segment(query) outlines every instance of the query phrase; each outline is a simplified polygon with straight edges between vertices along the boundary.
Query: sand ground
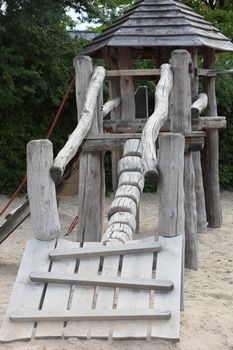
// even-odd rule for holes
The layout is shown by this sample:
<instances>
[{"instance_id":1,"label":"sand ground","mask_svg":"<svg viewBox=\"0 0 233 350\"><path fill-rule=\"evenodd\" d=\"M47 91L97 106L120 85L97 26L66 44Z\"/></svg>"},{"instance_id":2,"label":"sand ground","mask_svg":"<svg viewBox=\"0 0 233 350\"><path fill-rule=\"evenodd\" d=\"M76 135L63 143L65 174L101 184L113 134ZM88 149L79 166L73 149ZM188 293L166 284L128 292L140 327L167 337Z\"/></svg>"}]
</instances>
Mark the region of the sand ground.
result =
<instances>
[{"instance_id":1,"label":"sand ground","mask_svg":"<svg viewBox=\"0 0 233 350\"><path fill-rule=\"evenodd\" d=\"M74 338L67 340L43 340L27 342L18 342L7 344L0 344L0 349L9 350L72 350L76 349L83 350L135 350L143 348L145 350L226 350L233 350L233 193L223 191L222 196L223 219L224 223L220 229L208 229L207 234L199 234L199 271L185 270L185 309L181 317L181 331L180 342L176 343L161 341L115 341L111 342L102 340L78 340ZM32 238L30 220L28 218L0 247L0 324L3 318L10 296L11 291L24 250L26 241ZM150 235L154 233L157 219L157 199L155 194L143 194L141 204L140 229L143 234ZM72 220L76 214L77 202L77 197L64 197L61 201L59 210L63 237ZM7 201L7 197L0 195L0 208ZM19 196L14 203L13 208L23 201ZM75 241L75 232L67 238ZM110 198L106 198L106 209L110 202ZM0 224L4 221L0 217Z\"/></svg>"}]
</instances>

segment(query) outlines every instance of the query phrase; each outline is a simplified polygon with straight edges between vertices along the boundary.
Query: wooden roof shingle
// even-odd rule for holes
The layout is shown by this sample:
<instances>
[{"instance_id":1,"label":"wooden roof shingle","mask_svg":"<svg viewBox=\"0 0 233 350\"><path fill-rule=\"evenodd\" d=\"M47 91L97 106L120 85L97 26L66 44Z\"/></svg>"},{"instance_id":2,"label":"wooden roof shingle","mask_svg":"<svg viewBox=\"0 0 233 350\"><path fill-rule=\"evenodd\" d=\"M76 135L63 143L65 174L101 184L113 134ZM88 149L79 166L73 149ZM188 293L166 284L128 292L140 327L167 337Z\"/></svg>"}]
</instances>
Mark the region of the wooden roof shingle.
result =
<instances>
[{"instance_id":1,"label":"wooden roof shingle","mask_svg":"<svg viewBox=\"0 0 233 350\"><path fill-rule=\"evenodd\" d=\"M196 47L207 47L212 48L218 51L233 51L233 45L230 39L221 34L219 30L214 27L201 16L197 14L189 7L178 0L139 0L136 4L129 9L125 11L123 16L118 19L93 40L89 45L85 47L82 53L92 55L104 47Z\"/></svg>"}]
</instances>

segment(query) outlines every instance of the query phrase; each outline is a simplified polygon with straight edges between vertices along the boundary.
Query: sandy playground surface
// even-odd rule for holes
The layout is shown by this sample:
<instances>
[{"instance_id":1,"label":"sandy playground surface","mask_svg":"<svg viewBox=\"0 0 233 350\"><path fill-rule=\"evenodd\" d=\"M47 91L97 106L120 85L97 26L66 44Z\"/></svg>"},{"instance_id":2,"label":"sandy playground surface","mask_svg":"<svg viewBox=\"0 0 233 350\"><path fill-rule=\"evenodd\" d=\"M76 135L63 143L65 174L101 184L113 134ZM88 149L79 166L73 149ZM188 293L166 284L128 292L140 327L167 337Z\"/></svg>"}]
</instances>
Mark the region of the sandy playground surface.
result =
<instances>
[{"instance_id":1,"label":"sandy playground surface","mask_svg":"<svg viewBox=\"0 0 233 350\"><path fill-rule=\"evenodd\" d=\"M145 350L218 350L233 350L233 193L222 192L222 202L224 223L221 229L208 229L208 234L199 234L199 271L185 270L185 309L181 317L181 334L179 343L174 343L163 341L124 341L80 340L73 338L66 340L41 340L30 342L18 342L7 344L0 344L0 349L9 350L90 350L134 350L143 348ZM26 241L32 238L30 223L30 218L24 223L0 246L0 325L3 318L10 296L13 285L25 247ZM140 231L146 235L152 235L156 226L157 201L156 194L143 194L141 206ZM62 231L61 237L65 234L72 220L76 214L77 202L77 197L63 197L59 208ZM7 197L0 195L0 208L7 201ZM11 210L22 202L22 198L17 198ZM75 231L67 238L75 241ZM106 211L111 200L106 198ZM1 217L0 224L4 221Z\"/></svg>"}]
</instances>

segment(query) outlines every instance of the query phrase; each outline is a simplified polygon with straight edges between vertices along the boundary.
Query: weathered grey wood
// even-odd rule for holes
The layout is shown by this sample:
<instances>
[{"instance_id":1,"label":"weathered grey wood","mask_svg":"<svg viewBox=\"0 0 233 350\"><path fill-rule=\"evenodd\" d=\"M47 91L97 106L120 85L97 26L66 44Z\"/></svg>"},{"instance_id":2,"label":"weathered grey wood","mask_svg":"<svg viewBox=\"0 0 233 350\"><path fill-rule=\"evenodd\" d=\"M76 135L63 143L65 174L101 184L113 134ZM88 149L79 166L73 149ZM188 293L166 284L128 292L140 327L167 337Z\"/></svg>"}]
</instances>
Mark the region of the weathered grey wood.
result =
<instances>
[{"instance_id":1,"label":"weathered grey wood","mask_svg":"<svg viewBox=\"0 0 233 350\"><path fill-rule=\"evenodd\" d=\"M196 216L197 216L196 211L196 206L195 183L195 176L193 164L192 156L191 152L186 152L184 159L184 181L185 203L185 267L192 269L197 270L198 266L198 248Z\"/></svg>"},{"instance_id":2,"label":"weathered grey wood","mask_svg":"<svg viewBox=\"0 0 233 350\"><path fill-rule=\"evenodd\" d=\"M118 212L114 214L113 214L109 220L108 223L108 225L110 225L114 223L124 223L128 225L132 228L133 231L135 231L136 227L136 221L134 216L133 215L133 214L125 212Z\"/></svg>"},{"instance_id":3,"label":"weathered grey wood","mask_svg":"<svg viewBox=\"0 0 233 350\"><path fill-rule=\"evenodd\" d=\"M204 182L207 216L208 226L210 227L217 228L221 226L222 220L221 202L220 198L219 175L219 137L217 129L207 130L206 137L206 141L205 146L203 150L203 178ZM212 116L217 116L217 105L215 89L215 77L209 77L204 80L204 89L208 96L209 104L208 114ZM203 64L204 68L213 69L214 67L214 50L206 49L204 55L204 60Z\"/></svg>"},{"instance_id":4,"label":"weathered grey wood","mask_svg":"<svg viewBox=\"0 0 233 350\"><path fill-rule=\"evenodd\" d=\"M80 258L78 259L85 258L98 257L103 256L101 257L109 256L122 255L133 254L139 252L139 251L143 253L148 252L159 252L161 248L157 241L152 243L140 243L132 245L122 246L123 245L115 246L117 245L111 246L103 246L102 244L95 247L71 248L73 249L56 249L50 252L49 256L50 256L51 260L69 259L76 258L74 259ZM120 213L121 214L127 214L125 213Z\"/></svg>"},{"instance_id":5,"label":"weathered grey wood","mask_svg":"<svg viewBox=\"0 0 233 350\"><path fill-rule=\"evenodd\" d=\"M60 231L60 225L57 207L55 184L49 174L49 170L53 163L53 154L52 143L48 140L32 140L27 145L27 176L28 178L27 185L30 207L32 228L35 238L42 240L51 240L59 237Z\"/></svg>"},{"instance_id":6,"label":"weathered grey wood","mask_svg":"<svg viewBox=\"0 0 233 350\"><path fill-rule=\"evenodd\" d=\"M106 73L106 77L111 77L128 76L159 76L160 74L160 69L121 69L119 70L107 70Z\"/></svg>"},{"instance_id":7,"label":"weathered grey wood","mask_svg":"<svg viewBox=\"0 0 233 350\"><path fill-rule=\"evenodd\" d=\"M191 132L191 84L189 72L189 69L191 61L191 56L186 50L175 50L172 54L171 62L174 74L174 83L171 98L172 102L171 123L171 130L174 132L180 132L185 134ZM197 218L196 211L195 182L194 172L192 158L192 151L186 151L184 158L184 186L185 200L184 204L185 210L185 258L186 266L190 268L197 269L197 239L196 235L197 226L196 222Z\"/></svg>"},{"instance_id":8,"label":"weathered grey wood","mask_svg":"<svg viewBox=\"0 0 233 350\"><path fill-rule=\"evenodd\" d=\"M105 231L102 238L103 242L106 242L110 236L111 239L113 234L114 236L114 231L118 232L122 232L124 237L126 237L128 240L132 240L133 238L133 232L132 228L128 224L118 223L112 223L110 226L109 224Z\"/></svg>"},{"instance_id":9,"label":"weathered grey wood","mask_svg":"<svg viewBox=\"0 0 233 350\"><path fill-rule=\"evenodd\" d=\"M130 198L134 200L137 206L139 205L140 197L140 193L139 189L135 186L127 185L122 185L124 186L119 186L115 194L115 198L121 197L125 197Z\"/></svg>"},{"instance_id":10,"label":"weathered grey wood","mask_svg":"<svg viewBox=\"0 0 233 350\"><path fill-rule=\"evenodd\" d=\"M165 120L167 119L169 107L169 98L170 92L172 88L173 82L173 76L171 66L167 64L161 65L161 77L159 82L156 88L155 95L155 106L154 113L150 117L147 122L143 130L142 135L141 141L142 149L142 159L143 163L144 173L151 171L155 171L157 174L157 160L156 153L155 142L158 136L159 131Z\"/></svg>"},{"instance_id":11,"label":"weathered grey wood","mask_svg":"<svg viewBox=\"0 0 233 350\"><path fill-rule=\"evenodd\" d=\"M125 173L127 172L123 173L122 173L119 178L119 186L122 185L127 185L129 184L133 186L136 186L141 192L142 193L144 186L144 177L141 173L137 172L129 172Z\"/></svg>"},{"instance_id":12,"label":"weathered grey wood","mask_svg":"<svg viewBox=\"0 0 233 350\"><path fill-rule=\"evenodd\" d=\"M127 140L124 145L123 156L123 157L132 156L142 157L142 150L141 143L139 139L129 139L131 140Z\"/></svg>"},{"instance_id":13,"label":"weathered grey wood","mask_svg":"<svg viewBox=\"0 0 233 350\"><path fill-rule=\"evenodd\" d=\"M201 159L200 152L193 152L192 155L194 168L195 176L195 185L197 216L197 232L200 233L206 233L207 231L207 221L206 214L205 201L205 197L203 185L203 181L201 163Z\"/></svg>"},{"instance_id":14,"label":"weathered grey wood","mask_svg":"<svg viewBox=\"0 0 233 350\"><path fill-rule=\"evenodd\" d=\"M122 101L121 108L121 119L125 119L130 121L135 119L135 110L134 89L133 78L130 76L121 76L120 78L121 100ZM131 69L131 49L126 47L124 48L118 48L118 64L120 69Z\"/></svg>"},{"instance_id":15,"label":"weathered grey wood","mask_svg":"<svg viewBox=\"0 0 233 350\"><path fill-rule=\"evenodd\" d=\"M226 117L200 117L199 120L199 129L215 129L226 128L227 124L226 119Z\"/></svg>"},{"instance_id":16,"label":"weathered grey wood","mask_svg":"<svg viewBox=\"0 0 233 350\"><path fill-rule=\"evenodd\" d=\"M22 324L15 324L10 321L9 316L14 310L24 310L26 304L29 309L36 312L40 305L44 287L44 284L31 284L29 278L29 273L32 267L36 270L38 269L46 271L49 271L49 258L48 253L55 245L55 240L50 241L48 242L36 240L30 240L27 244L25 250L17 276L10 299L7 310L1 325L0 334L0 341L5 342L20 340L30 340L34 329L34 322L26 322Z\"/></svg>"},{"instance_id":17,"label":"weathered grey wood","mask_svg":"<svg viewBox=\"0 0 233 350\"><path fill-rule=\"evenodd\" d=\"M200 93L198 96L198 97L193 103L191 107L192 118L193 117L199 117L203 110L206 109L206 108L208 104L208 96L204 93Z\"/></svg>"},{"instance_id":18,"label":"weathered grey wood","mask_svg":"<svg viewBox=\"0 0 233 350\"><path fill-rule=\"evenodd\" d=\"M91 311L95 294L95 288L90 286L79 286L75 285L73 292L72 300L69 311L76 314L87 313ZM69 321L64 329L63 335L66 339L66 337L74 337L87 338L90 332L91 324L85 321ZM77 275L85 275L90 277L92 276L94 277L98 275L100 259L99 257L93 257L91 258L85 258L81 259L79 264L78 271ZM88 242L90 243L84 243L84 247L90 248L91 247L95 247L97 243Z\"/></svg>"},{"instance_id":19,"label":"weathered grey wood","mask_svg":"<svg viewBox=\"0 0 233 350\"><path fill-rule=\"evenodd\" d=\"M42 312L49 312L53 313L58 307L60 312L66 312L69 303L70 291L70 285L56 285L51 283L47 280L48 285L47 286L45 295L41 309L42 309ZM44 322L38 323L36 329L35 334L35 338L61 338L63 333L64 322L58 322ZM39 274L65 274L69 274L74 273L76 265L76 259L72 258L64 261L54 261L51 268L51 272L33 272L34 275ZM74 242L70 242L66 240L58 240L58 242L55 251L58 249L70 249L80 245ZM33 281L31 277L31 271L30 274L30 280ZM41 279L40 282L44 282Z\"/></svg>"},{"instance_id":20,"label":"weathered grey wood","mask_svg":"<svg viewBox=\"0 0 233 350\"><path fill-rule=\"evenodd\" d=\"M185 220L184 215L184 187L183 183L184 169L184 135L169 133L165 133L159 137L159 158L158 163L160 176L159 189L158 188L159 196L159 205L158 228L159 235L170 237L176 236L184 233L184 224Z\"/></svg>"},{"instance_id":21,"label":"weathered grey wood","mask_svg":"<svg viewBox=\"0 0 233 350\"><path fill-rule=\"evenodd\" d=\"M180 324L180 300L182 265L182 234L176 237L170 238L159 237L158 241L163 248L157 257L156 274L156 278L164 278L168 279L172 278L174 285L174 290L170 293L164 293L164 294L155 292L155 297L154 299L156 307L158 304L161 309L167 308L166 309L171 311L171 317L169 321L165 322L161 321L155 322L152 324L151 333L151 337L179 340Z\"/></svg>"},{"instance_id":22,"label":"weathered grey wood","mask_svg":"<svg viewBox=\"0 0 233 350\"><path fill-rule=\"evenodd\" d=\"M196 206L197 217L196 224L198 233L202 232L206 232L207 228L205 200L202 171L201 163L200 158L200 151L192 153L192 157L195 175L195 184ZM198 123L200 128L200 115L203 109L207 108L208 100L208 95L201 95L201 99L198 99L199 81L198 77L195 73L191 80L191 84L192 100L193 104L191 107L191 115L192 119L198 118ZM192 56L193 66L194 70L198 70L198 53L196 47L192 51ZM195 106L198 108L193 108Z\"/></svg>"},{"instance_id":23,"label":"weathered grey wood","mask_svg":"<svg viewBox=\"0 0 233 350\"><path fill-rule=\"evenodd\" d=\"M117 197L119 198L115 198L111 204L108 214L109 219L111 216L117 212L126 212L130 213L134 215L134 218L136 215L137 207L133 199L122 197Z\"/></svg>"},{"instance_id":24,"label":"weathered grey wood","mask_svg":"<svg viewBox=\"0 0 233 350\"><path fill-rule=\"evenodd\" d=\"M115 97L117 98L114 98L106 102L103 106L103 117L107 116L111 111L119 107L121 103L121 98L119 97Z\"/></svg>"},{"instance_id":25,"label":"weathered grey wood","mask_svg":"<svg viewBox=\"0 0 233 350\"><path fill-rule=\"evenodd\" d=\"M119 176L124 172L139 172L143 173L143 165L142 160L140 157L132 156L127 156L120 159L120 161L118 163L118 172Z\"/></svg>"},{"instance_id":26,"label":"weathered grey wood","mask_svg":"<svg viewBox=\"0 0 233 350\"><path fill-rule=\"evenodd\" d=\"M104 155L100 152L93 152L90 154L81 154L80 158L79 175L79 203L78 214L79 218L78 223L78 240L82 242L85 240L88 241L99 241L102 232L103 220L104 196L105 189L104 168ZM85 112L86 106L88 99L87 99L83 107L81 104L84 99L80 97L82 93L86 97L89 82L92 78L91 77L93 68L90 59L83 57L77 59L75 67L76 71L76 75L81 77L79 70L84 69L90 74L86 74L85 79L89 79L89 81L81 80L76 81L76 88L78 88L79 96L76 103L79 104L79 108ZM88 135L96 135L103 132L100 119L103 116L97 113L102 107L102 99L101 84L95 92L95 104L93 107L94 118ZM82 65L78 64L80 59L82 61Z\"/></svg>"},{"instance_id":27,"label":"weathered grey wood","mask_svg":"<svg viewBox=\"0 0 233 350\"><path fill-rule=\"evenodd\" d=\"M173 70L174 76L173 78L174 80L173 88L171 94L171 102L172 106L171 119L171 130L174 132L179 132L183 133L191 131L191 86L189 72L189 65L191 62L191 55L185 50L176 50L172 52L171 62Z\"/></svg>"},{"instance_id":28,"label":"weathered grey wood","mask_svg":"<svg viewBox=\"0 0 233 350\"><path fill-rule=\"evenodd\" d=\"M116 288L110 288L98 287L98 295L95 309L97 312L101 310L112 310L113 306ZM104 257L101 275L103 277L113 277L118 275L120 256L114 256L110 256ZM109 336L113 327L114 321L111 324L110 321L105 322L101 321L96 323L92 325L91 334L91 338L95 337L100 338L109 338ZM121 245L122 249L125 247ZM110 247L114 247L112 244Z\"/></svg>"},{"instance_id":29,"label":"weathered grey wood","mask_svg":"<svg viewBox=\"0 0 233 350\"><path fill-rule=\"evenodd\" d=\"M61 177L64 172L65 168L69 162L76 154L83 140L92 126L95 115L97 100L100 90L102 87L103 81L105 77L105 69L102 67L96 67L90 80L90 83L87 90L85 102L82 111L79 122L75 130L73 131L65 145L55 158L52 169L51 168L51 173L55 181ZM86 64L90 64L89 62Z\"/></svg>"},{"instance_id":30,"label":"weathered grey wood","mask_svg":"<svg viewBox=\"0 0 233 350\"><path fill-rule=\"evenodd\" d=\"M147 290L171 291L173 288L173 282L168 280L157 280L143 279L141 278L135 281L136 280L132 278L114 277L105 277L101 276L91 277L74 274L58 272L41 272L30 272L30 279L32 282L36 282L62 284L73 284L90 286L113 287ZM52 310L57 309L53 307L55 306L50 305L49 309ZM57 289L54 295L54 299L56 300ZM43 307L42 310L48 311L48 308ZM46 296L44 301L46 302L47 294L46 290ZM68 301L64 297L66 304ZM59 307L63 307L58 302Z\"/></svg>"},{"instance_id":31,"label":"weathered grey wood","mask_svg":"<svg viewBox=\"0 0 233 350\"><path fill-rule=\"evenodd\" d=\"M197 74L198 76L211 77L216 76L216 71L213 69L204 69L198 68L197 70Z\"/></svg>"},{"instance_id":32,"label":"weathered grey wood","mask_svg":"<svg viewBox=\"0 0 233 350\"><path fill-rule=\"evenodd\" d=\"M119 179L118 172L118 163L120 160L122 156L122 149L119 149L111 153L112 169L112 188L113 192L115 192L117 188Z\"/></svg>"},{"instance_id":33,"label":"weathered grey wood","mask_svg":"<svg viewBox=\"0 0 233 350\"><path fill-rule=\"evenodd\" d=\"M56 321L62 322L69 321L108 321L117 320L115 321L128 320L155 320L153 319L162 320L169 320L172 314L168 311L161 311L156 309L152 310L146 309L142 309L139 314L139 311L129 310L124 311L120 310L110 310L99 311L91 310L79 313L70 311L56 312L46 311L40 310L32 312L31 310L27 310L19 312L12 312L10 317L12 321L17 322L40 322L45 321L49 322Z\"/></svg>"},{"instance_id":34,"label":"weathered grey wood","mask_svg":"<svg viewBox=\"0 0 233 350\"><path fill-rule=\"evenodd\" d=\"M129 256L124 256L122 264L121 278L151 278L152 274L153 254L150 253L140 254ZM150 292L146 291L136 291L124 289L119 289L117 308L118 310L131 309L139 314L141 309L148 308L149 304L150 296ZM115 325L113 332L113 339L132 338L146 338L148 334L148 324L141 320L137 322L123 321L119 324Z\"/></svg>"}]
</instances>

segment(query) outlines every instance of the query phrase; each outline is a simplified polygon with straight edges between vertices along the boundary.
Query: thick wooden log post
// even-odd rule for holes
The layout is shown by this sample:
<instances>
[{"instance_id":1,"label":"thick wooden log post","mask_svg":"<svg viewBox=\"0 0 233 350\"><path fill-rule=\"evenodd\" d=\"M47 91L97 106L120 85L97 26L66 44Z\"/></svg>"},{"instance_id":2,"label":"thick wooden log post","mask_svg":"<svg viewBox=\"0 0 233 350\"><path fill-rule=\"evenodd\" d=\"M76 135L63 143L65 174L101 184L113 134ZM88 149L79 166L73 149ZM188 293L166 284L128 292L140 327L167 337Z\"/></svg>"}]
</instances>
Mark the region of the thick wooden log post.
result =
<instances>
[{"instance_id":1,"label":"thick wooden log post","mask_svg":"<svg viewBox=\"0 0 233 350\"><path fill-rule=\"evenodd\" d=\"M195 174L195 189L196 199L197 221L197 233L206 233L207 229L207 219L206 215L205 196L204 190L202 170L201 161L201 156L200 151L192 153L194 170ZM193 74L191 81L191 86L192 104L197 100L198 96L199 81L198 76ZM198 53L195 47L192 51L192 56L193 68L196 69L198 68Z\"/></svg>"},{"instance_id":2,"label":"thick wooden log post","mask_svg":"<svg viewBox=\"0 0 233 350\"><path fill-rule=\"evenodd\" d=\"M207 215L208 226L213 228L217 228L221 226L222 220L221 202L220 198L219 175L219 136L218 129L210 129L206 131L206 139L205 146L202 153L203 176L204 182L205 195ZM218 116L217 110L217 106L215 90L215 77L206 77L204 80L204 89L208 97L209 102L208 115L214 116ZM203 66L207 69L214 69L214 50L210 49L206 49L204 53L204 61Z\"/></svg>"},{"instance_id":3,"label":"thick wooden log post","mask_svg":"<svg viewBox=\"0 0 233 350\"><path fill-rule=\"evenodd\" d=\"M182 134L165 133L159 136L159 150L158 165L160 176L159 189L158 187L159 197L159 205L158 228L158 234L167 237L173 237L181 234L184 235L184 187L183 183L184 171L184 152L185 140Z\"/></svg>"},{"instance_id":4,"label":"thick wooden log post","mask_svg":"<svg viewBox=\"0 0 233 350\"><path fill-rule=\"evenodd\" d=\"M115 192L117 188L118 184L118 178L117 169L118 161L121 159L122 155L122 151L115 150L117 151L111 151L112 173L112 188L113 192ZM104 50L107 69L112 70L117 70L119 69L117 53L117 50L112 48L110 50L109 48ZM109 98L111 99L122 96L121 95L120 82L120 77L115 77L109 80ZM119 120L121 117L121 107L119 106L118 108L114 109L111 113L111 120L114 121Z\"/></svg>"},{"instance_id":5,"label":"thick wooden log post","mask_svg":"<svg viewBox=\"0 0 233 350\"><path fill-rule=\"evenodd\" d=\"M78 222L78 241L99 241L101 237L103 225L104 201L105 184L104 175L104 156L102 152L91 152L91 153L80 154L79 193ZM90 57L82 56L75 58L74 64L76 75L76 97L78 109L78 116L82 114L82 109L85 103L86 94L93 71L92 61L91 61ZM90 130L88 135L95 135L103 131L101 127L101 120L97 120L103 117L102 115L98 115L100 110L99 106L102 102L102 91L97 100L97 105L95 111L95 116Z\"/></svg>"},{"instance_id":6,"label":"thick wooden log post","mask_svg":"<svg viewBox=\"0 0 233 350\"><path fill-rule=\"evenodd\" d=\"M175 50L172 54L171 60L174 76L174 83L171 95L171 104L172 108L171 115L171 131L174 132L187 133L191 131L191 84L189 70L191 59L191 55L185 50ZM198 263L198 254L196 224L196 211L195 188L194 178L195 180L192 158L192 151L186 151L184 158L184 179L185 201L185 263L187 268L197 269Z\"/></svg>"},{"instance_id":7,"label":"thick wooden log post","mask_svg":"<svg viewBox=\"0 0 233 350\"><path fill-rule=\"evenodd\" d=\"M49 172L53 162L53 150L52 143L48 140L32 140L27 145L27 178L28 176L27 186L30 205L32 228L34 235L36 239L45 241L54 239L59 237L60 231L60 225L57 207L56 193L54 181L52 179Z\"/></svg>"}]
</instances>

